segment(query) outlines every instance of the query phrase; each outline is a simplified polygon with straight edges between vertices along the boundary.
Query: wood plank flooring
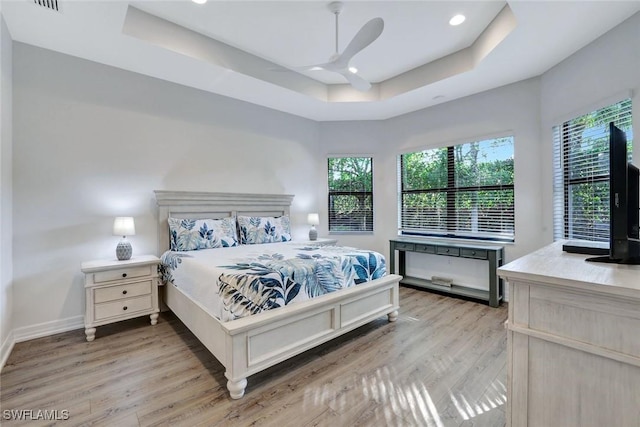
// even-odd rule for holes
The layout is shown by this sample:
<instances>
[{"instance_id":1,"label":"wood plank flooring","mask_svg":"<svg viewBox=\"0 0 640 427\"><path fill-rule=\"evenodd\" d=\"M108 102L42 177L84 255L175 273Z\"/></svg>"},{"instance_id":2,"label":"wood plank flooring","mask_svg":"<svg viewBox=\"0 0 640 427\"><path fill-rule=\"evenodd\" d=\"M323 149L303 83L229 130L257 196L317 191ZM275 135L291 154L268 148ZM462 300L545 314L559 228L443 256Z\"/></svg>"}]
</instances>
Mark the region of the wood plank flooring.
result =
<instances>
[{"instance_id":1,"label":"wood plank flooring","mask_svg":"<svg viewBox=\"0 0 640 427\"><path fill-rule=\"evenodd\" d=\"M162 313L156 326L150 326L146 317L97 328L96 341L86 342L83 329L16 344L0 376L0 425L5 426L21 425L102 426L388 426L504 426L506 397L506 333L502 325L507 317L506 304L498 308L406 287L400 287L400 315L396 323L389 323L385 316L346 335L249 378L245 397L239 400L229 399L223 368L172 313ZM46 410L57 410L59 419L68 411L68 420L24 422L6 419L9 410Z\"/></svg>"}]
</instances>

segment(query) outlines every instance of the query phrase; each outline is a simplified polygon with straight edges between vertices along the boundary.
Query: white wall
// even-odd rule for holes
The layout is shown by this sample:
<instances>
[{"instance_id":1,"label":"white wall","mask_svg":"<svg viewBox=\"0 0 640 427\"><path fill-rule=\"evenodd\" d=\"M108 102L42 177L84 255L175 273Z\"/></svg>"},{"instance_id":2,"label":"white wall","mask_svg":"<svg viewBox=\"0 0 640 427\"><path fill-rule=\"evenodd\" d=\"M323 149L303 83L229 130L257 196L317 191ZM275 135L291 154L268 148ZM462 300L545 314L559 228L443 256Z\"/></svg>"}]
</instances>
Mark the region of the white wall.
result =
<instances>
[{"instance_id":1,"label":"white wall","mask_svg":"<svg viewBox=\"0 0 640 427\"><path fill-rule=\"evenodd\" d=\"M325 153L368 153L374 156L374 170L375 236L340 236L340 241L357 246L369 246L388 255L388 240L397 236L397 156L402 153L428 148L473 141L494 136L515 135L515 244L506 245L505 257L510 260L525 254L543 245L540 201L541 197L540 178L541 166L539 124L539 79L531 79L526 81L510 85L388 120L370 125L366 122L344 122L325 123L321 125L322 147Z\"/></svg>"},{"instance_id":2,"label":"white wall","mask_svg":"<svg viewBox=\"0 0 640 427\"><path fill-rule=\"evenodd\" d=\"M0 369L4 364L13 344L12 333L13 329L12 314L13 301L12 292L12 106L12 42L4 19L0 13Z\"/></svg>"},{"instance_id":3,"label":"white wall","mask_svg":"<svg viewBox=\"0 0 640 427\"><path fill-rule=\"evenodd\" d=\"M309 189L318 182L318 126L315 122L249 104L26 45L14 43L14 222L13 275L15 287L13 302L16 339L23 335L36 336L40 330L65 329L82 323L84 297L80 263L86 259L112 258L119 238L111 235L113 217L123 215L135 217L137 235L130 238L135 253L156 253L156 210L153 190L233 191L252 193L293 193L292 218L294 236L307 236L306 213L316 207Z\"/></svg>"},{"instance_id":4,"label":"white wall","mask_svg":"<svg viewBox=\"0 0 640 427\"><path fill-rule=\"evenodd\" d=\"M634 89L634 118L640 117L639 14L542 76L385 121L367 122L316 123L256 106L17 43L13 45L13 305L13 327L21 337L81 324L84 306L80 263L87 259L111 257L118 238L110 235L114 215L134 215L138 234L131 238L135 253L155 252L156 234L153 189L290 193L296 195L292 212L296 237L307 236L306 212L321 212L320 235L326 235L326 154L373 155L374 161L375 234L339 236L341 243L372 248L388 255L388 239L396 236L396 156L402 152L511 133L515 136L516 242L506 247L507 262L551 241L551 123L554 118L586 107L622 90ZM636 135L640 135L640 120L636 120Z\"/></svg>"},{"instance_id":5,"label":"white wall","mask_svg":"<svg viewBox=\"0 0 640 427\"><path fill-rule=\"evenodd\" d=\"M552 206L552 153L553 147L552 128L566 120L618 101L632 93L634 141L633 163L640 166L640 12L635 15L545 73L541 79L541 132L543 144L542 153L544 159L541 186L543 190L544 235L545 241L551 241L553 237Z\"/></svg>"}]
</instances>

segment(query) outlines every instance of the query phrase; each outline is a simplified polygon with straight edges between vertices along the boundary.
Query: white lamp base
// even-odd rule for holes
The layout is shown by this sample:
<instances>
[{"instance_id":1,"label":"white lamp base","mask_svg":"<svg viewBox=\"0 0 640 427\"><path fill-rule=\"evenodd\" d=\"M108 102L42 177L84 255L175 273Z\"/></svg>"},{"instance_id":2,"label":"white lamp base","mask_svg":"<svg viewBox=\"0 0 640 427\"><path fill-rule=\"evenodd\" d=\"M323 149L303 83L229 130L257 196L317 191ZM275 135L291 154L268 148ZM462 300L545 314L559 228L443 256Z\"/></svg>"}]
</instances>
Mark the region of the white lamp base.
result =
<instances>
[{"instance_id":1,"label":"white lamp base","mask_svg":"<svg viewBox=\"0 0 640 427\"><path fill-rule=\"evenodd\" d=\"M315 226L312 225L312 226L309 232L309 239L310 241L314 241L317 240L318 234L316 228L315 230Z\"/></svg>"},{"instance_id":2,"label":"white lamp base","mask_svg":"<svg viewBox=\"0 0 640 427\"><path fill-rule=\"evenodd\" d=\"M116 255L118 260L129 260L132 256L132 246L127 240L123 239L118 244L116 248Z\"/></svg>"}]
</instances>

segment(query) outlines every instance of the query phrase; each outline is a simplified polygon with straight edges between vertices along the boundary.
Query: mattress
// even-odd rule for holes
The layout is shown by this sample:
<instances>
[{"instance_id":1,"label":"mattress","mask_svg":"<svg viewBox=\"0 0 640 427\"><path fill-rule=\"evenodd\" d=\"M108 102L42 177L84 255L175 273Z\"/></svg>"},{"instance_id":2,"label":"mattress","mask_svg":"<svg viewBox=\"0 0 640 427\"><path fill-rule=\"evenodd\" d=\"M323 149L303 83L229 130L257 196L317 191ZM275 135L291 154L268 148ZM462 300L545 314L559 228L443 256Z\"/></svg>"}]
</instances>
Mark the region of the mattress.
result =
<instances>
[{"instance_id":1,"label":"mattress","mask_svg":"<svg viewBox=\"0 0 640 427\"><path fill-rule=\"evenodd\" d=\"M384 256L377 252L348 247L334 246L311 246L291 241L287 242L255 245L248 245L183 252L167 251L161 256L161 276L166 285L175 286L210 314L223 321L228 321L317 297L379 278L386 274L386 264Z\"/></svg>"}]
</instances>

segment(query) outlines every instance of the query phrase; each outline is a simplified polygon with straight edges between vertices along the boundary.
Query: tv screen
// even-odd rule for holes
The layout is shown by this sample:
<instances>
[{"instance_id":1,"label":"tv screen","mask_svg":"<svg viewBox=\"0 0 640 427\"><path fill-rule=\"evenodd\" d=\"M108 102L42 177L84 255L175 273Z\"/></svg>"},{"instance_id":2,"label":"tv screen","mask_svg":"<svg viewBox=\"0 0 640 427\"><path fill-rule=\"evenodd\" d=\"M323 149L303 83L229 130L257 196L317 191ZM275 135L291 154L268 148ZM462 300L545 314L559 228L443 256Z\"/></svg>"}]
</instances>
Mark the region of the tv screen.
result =
<instances>
[{"instance_id":1,"label":"tv screen","mask_svg":"<svg viewBox=\"0 0 640 427\"><path fill-rule=\"evenodd\" d=\"M633 264L640 264L639 220L640 216L639 195L640 177L638 168L628 162L626 134L612 122L609 125L610 183L609 193L610 197L610 248L608 257L589 258L590 261L603 262L611 262Z\"/></svg>"}]
</instances>

